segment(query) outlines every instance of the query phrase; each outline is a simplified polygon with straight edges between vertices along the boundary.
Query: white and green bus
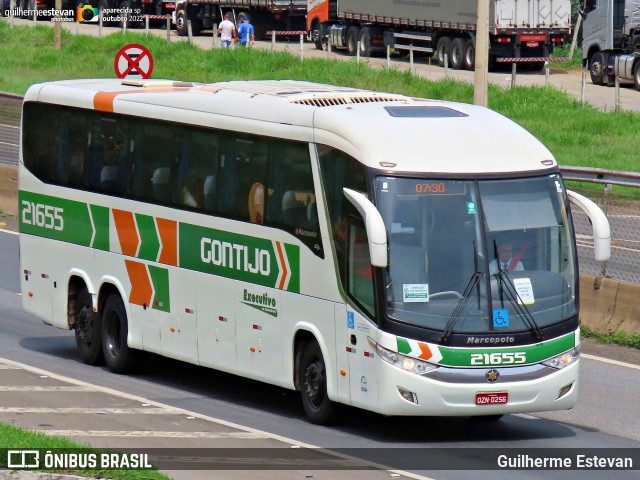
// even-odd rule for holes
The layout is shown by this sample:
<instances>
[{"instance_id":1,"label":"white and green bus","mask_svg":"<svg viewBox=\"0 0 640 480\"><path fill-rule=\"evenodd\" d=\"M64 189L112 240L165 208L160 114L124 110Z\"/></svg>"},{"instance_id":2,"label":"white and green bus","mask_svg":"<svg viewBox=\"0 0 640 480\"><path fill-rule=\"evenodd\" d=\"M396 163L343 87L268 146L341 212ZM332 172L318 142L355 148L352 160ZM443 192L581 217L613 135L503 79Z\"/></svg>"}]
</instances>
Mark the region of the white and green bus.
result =
<instances>
[{"instance_id":1,"label":"white and green bus","mask_svg":"<svg viewBox=\"0 0 640 480\"><path fill-rule=\"evenodd\" d=\"M592 222L596 260L609 258L609 225L601 210L592 201L565 189L560 170L551 153L529 133L505 117L481 107L297 81L237 81L204 85L160 80L133 82L114 80L65 80L31 86L24 98L19 187L22 298L25 309L55 327L74 330L79 357L87 364L105 363L112 372L123 373L135 367L143 351L158 354L300 391L305 412L313 423L330 422L338 402L389 415L499 417L504 414L572 408L577 398L580 349L578 267L570 201L586 212Z\"/></svg>"}]
</instances>

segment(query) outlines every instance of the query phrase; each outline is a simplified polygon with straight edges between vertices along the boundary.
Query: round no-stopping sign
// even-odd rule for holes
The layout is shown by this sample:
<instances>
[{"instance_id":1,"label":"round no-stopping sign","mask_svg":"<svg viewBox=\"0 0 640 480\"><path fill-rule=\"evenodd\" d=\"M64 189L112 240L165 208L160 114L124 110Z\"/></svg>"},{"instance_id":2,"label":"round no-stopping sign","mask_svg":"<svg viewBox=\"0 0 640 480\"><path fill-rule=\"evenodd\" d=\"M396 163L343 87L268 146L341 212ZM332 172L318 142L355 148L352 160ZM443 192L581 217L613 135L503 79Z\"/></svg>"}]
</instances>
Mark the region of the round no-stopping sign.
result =
<instances>
[{"instance_id":1,"label":"round no-stopping sign","mask_svg":"<svg viewBox=\"0 0 640 480\"><path fill-rule=\"evenodd\" d=\"M137 44L129 44L120 49L116 55L114 65L116 76L121 79L128 78L149 79L153 70L153 59L149 50L144 46Z\"/></svg>"}]
</instances>

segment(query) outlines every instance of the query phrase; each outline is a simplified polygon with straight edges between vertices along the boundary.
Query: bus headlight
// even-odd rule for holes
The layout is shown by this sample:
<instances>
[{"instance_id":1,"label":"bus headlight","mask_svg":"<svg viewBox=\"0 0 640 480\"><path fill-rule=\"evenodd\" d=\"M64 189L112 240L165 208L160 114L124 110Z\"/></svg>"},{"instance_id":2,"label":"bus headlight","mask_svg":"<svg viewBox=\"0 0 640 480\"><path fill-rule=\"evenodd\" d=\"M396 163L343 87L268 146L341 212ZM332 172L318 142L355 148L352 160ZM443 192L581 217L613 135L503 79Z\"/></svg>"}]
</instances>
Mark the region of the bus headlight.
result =
<instances>
[{"instance_id":1,"label":"bus headlight","mask_svg":"<svg viewBox=\"0 0 640 480\"><path fill-rule=\"evenodd\" d=\"M579 346L571 350L562 354L545 361L541 363L552 368L560 369L564 368L578 361L580 354L580 348Z\"/></svg>"},{"instance_id":2,"label":"bus headlight","mask_svg":"<svg viewBox=\"0 0 640 480\"><path fill-rule=\"evenodd\" d=\"M438 366L418 359L412 358L396 352L394 352L383 347L378 344L370 338L367 338L370 344L384 361L401 369L406 371L420 375L427 373L438 368Z\"/></svg>"}]
</instances>

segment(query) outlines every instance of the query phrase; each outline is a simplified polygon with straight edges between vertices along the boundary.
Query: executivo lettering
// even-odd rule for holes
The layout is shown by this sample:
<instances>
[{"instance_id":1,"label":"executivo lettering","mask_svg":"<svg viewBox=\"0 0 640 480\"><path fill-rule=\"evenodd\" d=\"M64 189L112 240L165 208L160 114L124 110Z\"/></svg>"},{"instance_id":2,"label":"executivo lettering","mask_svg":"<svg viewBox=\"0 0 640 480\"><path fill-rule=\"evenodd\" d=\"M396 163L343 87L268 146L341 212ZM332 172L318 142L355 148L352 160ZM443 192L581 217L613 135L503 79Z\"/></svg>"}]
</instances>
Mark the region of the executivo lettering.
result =
<instances>
[{"instance_id":1,"label":"executivo lettering","mask_svg":"<svg viewBox=\"0 0 640 480\"><path fill-rule=\"evenodd\" d=\"M272 316L277 317L278 313L276 308L276 299L270 296L266 293L259 294L255 294L250 292L246 289L244 289L243 296L244 304L268 314Z\"/></svg>"}]
</instances>

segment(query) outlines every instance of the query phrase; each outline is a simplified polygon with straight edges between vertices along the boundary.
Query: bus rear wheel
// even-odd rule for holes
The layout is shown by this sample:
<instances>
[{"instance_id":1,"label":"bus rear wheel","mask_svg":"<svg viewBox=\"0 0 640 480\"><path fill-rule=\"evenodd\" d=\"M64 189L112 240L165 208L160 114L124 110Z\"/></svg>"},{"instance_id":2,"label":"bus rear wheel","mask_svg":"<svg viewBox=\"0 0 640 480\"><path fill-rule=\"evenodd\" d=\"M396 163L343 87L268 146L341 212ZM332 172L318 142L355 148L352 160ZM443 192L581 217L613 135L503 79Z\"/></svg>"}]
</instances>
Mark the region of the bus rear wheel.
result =
<instances>
[{"instance_id":1,"label":"bus rear wheel","mask_svg":"<svg viewBox=\"0 0 640 480\"><path fill-rule=\"evenodd\" d=\"M330 423L335 417L335 403L329 399L327 391L327 381L326 368L320 347L316 341L312 340L304 346L300 359L300 363L298 367L298 384L300 388L303 407L306 415L312 423L320 425Z\"/></svg>"},{"instance_id":2,"label":"bus rear wheel","mask_svg":"<svg viewBox=\"0 0 640 480\"><path fill-rule=\"evenodd\" d=\"M104 360L101 341L101 318L93 309L91 295L84 286L77 296L74 302L74 328L77 351L81 359L85 364L92 365L101 364Z\"/></svg>"},{"instance_id":3,"label":"bus rear wheel","mask_svg":"<svg viewBox=\"0 0 640 480\"><path fill-rule=\"evenodd\" d=\"M108 367L113 373L125 373L131 370L135 363L137 355L135 350L129 348L127 343L128 325L127 317L125 307L121 298L118 294L112 294L107 299L103 310L102 325L102 347L105 360Z\"/></svg>"}]
</instances>

